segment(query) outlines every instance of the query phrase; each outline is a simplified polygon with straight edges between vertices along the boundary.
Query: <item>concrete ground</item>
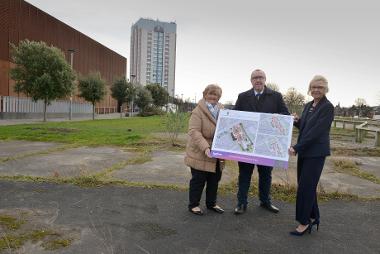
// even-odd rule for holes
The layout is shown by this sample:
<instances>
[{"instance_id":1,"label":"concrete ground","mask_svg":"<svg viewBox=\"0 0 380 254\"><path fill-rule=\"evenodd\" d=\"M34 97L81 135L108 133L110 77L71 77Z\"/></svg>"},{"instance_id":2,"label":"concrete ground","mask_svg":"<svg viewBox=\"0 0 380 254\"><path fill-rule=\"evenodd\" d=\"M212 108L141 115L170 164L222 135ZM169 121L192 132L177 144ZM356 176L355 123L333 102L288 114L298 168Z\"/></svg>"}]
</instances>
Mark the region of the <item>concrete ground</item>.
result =
<instances>
[{"instance_id":1,"label":"concrete ground","mask_svg":"<svg viewBox=\"0 0 380 254\"><path fill-rule=\"evenodd\" d=\"M70 185L18 183L0 181L0 213L14 213L18 211L28 215L23 218L29 223L34 223L35 228L61 229L62 237L70 237L74 239L69 247L53 251L44 251L41 246L41 242L29 243L16 253L79 253L83 254L106 253L161 253L165 254L176 253L235 253L375 253L379 253L380 247L379 237L380 233L380 202L348 202L334 201L321 204L321 224L318 232L314 229L311 235L308 234L302 237L293 237L287 233L295 228L294 213L294 204L275 202L281 209L280 214L272 214L257 206L257 201L253 199L246 214L235 216L232 212L236 198L229 196L219 197L219 202L227 211L221 215L209 211L202 217L193 215L186 210L187 200L187 192L153 189L111 187L93 188L82 188Z\"/></svg>"},{"instance_id":2,"label":"concrete ground","mask_svg":"<svg viewBox=\"0 0 380 254\"><path fill-rule=\"evenodd\" d=\"M109 176L116 180L126 180L130 182L142 182L152 184L167 184L186 187L191 176L189 168L183 164L184 152L160 151L151 154L151 160L142 164L128 165L127 161L139 155L114 147L88 147L66 148L61 144L23 141L0 141L0 176L13 176L18 175L52 177L66 177L83 176L106 171L118 164L125 162L126 166L110 171ZM334 168L334 160L354 161L362 171L380 177L380 157L360 157L332 156L327 159L320 181L320 188L328 192L342 192L357 195L361 197L380 197L380 185L364 179L344 173L337 172ZM296 185L296 157L290 157L289 169L274 168L273 173L273 183ZM223 173L221 184L227 184L237 179L237 166L235 162L227 165ZM253 178L257 178L257 171L255 170ZM33 148L29 152L27 148Z\"/></svg>"},{"instance_id":3,"label":"concrete ground","mask_svg":"<svg viewBox=\"0 0 380 254\"><path fill-rule=\"evenodd\" d=\"M294 220L294 204L274 201L281 209L280 214L271 214L258 207L257 198L251 199L248 213L237 217L232 212L237 198L230 195L219 197L219 202L226 210L226 214L220 215L209 212L203 217L194 216L186 210L188 196L187 192L153 189L117 187L83 188L70 185L40 184L29 182L9 182L0 180L0 215L22 216L27 223L22 227L50 229L59 233L62 237L74 239L70 247L53 251L44 251L40 242L27 242L17 253L177 253L353 253L379 253L380 243L377 239L380 237L380 201L362 202L330 201L321 204L322 222L320 231L298 238L289 236L288 231L293 230L296 224ZM164 151L153 152L151 161L130 166L128 160L137 158L138 154L114 147L79 147L73 148L62 144L24 141L0 141L0 176L15 176L72 177L103 172L110 178L135 182L176 185L186 187L190 178L190 171L183 163L184 152ZM368 172L379 177L380 166L380 157L356 157L338 156L329 158L321 178L321 185L324 190L333 192L338 191L356 194L362 197L380 197L380 185L349 174L339 173L334 170L333 160L353 160L362 171ZM296 160L292 156L289 169L273 169L273 182L285 184L296 182L295 166ZM236 164L232 163L224 170L221 185L236 181L237 173ZM4 234L0 225L0 237ZM16 253L5 250L3 253Z\"/></svg>"}]
</instances>

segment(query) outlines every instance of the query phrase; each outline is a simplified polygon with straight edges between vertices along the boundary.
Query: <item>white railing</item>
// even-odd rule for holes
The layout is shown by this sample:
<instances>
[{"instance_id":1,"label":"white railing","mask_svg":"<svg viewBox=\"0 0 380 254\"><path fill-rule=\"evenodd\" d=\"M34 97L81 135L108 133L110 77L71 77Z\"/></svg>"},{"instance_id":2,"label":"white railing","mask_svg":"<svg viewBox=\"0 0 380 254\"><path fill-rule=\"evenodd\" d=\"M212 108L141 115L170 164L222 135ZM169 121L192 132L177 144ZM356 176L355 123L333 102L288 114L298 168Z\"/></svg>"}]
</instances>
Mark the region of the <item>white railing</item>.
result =
<instances>
[{"instance_id":1,"label":"white railing","mask_svg":"<svg viewBox=\"0 0 380 254\"><path fill-rule=\"evenodd\" d=\"M30 98L21 98L9 96L0 96L0 104L1 102L0 112L15 113L43 113L44 108L44 104L42 100L35 102ZM47 106L47 113L69 113L70 101L58 100L56 101L52 101L50 105ZM72 113L92 113L92 106L90 103L72 102Z\"/></svg>"}]
</instances>

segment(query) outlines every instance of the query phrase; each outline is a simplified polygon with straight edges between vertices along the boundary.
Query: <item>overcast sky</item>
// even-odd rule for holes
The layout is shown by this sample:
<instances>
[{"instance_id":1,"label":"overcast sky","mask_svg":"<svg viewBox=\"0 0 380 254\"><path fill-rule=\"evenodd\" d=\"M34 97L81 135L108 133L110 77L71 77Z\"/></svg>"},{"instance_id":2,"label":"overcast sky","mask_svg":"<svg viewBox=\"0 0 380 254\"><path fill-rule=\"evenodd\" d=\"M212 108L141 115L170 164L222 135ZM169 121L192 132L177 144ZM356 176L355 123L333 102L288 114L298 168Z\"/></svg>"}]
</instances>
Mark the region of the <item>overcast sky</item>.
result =
<instances>
[{"instance_id":1,"label":"overcast sky","mask_svg":"<svg viewBox=\"0 0 380 254\"><path fill-rule=\"evenodd\" d=\"M334 105L339 103L344 106L353 105L356 98L364 98L371 106L380 104L380 4L375 0L348 1L344 0L326 0L312 1L298 0L276 1L238 0L232 1L210 0L194 0L190 1L168 0L152 1L142 0L67 0L63 1L45 0L27 0L27 1L127 58L129 64L130 48L130 28L140 17L158 19L162 21L175 21L177 25L177 42L176 85L175 93L184 98L199 99L205 86L211 83L218 83L223 88L222 102L235 101L239 93L251 88L250 74L253 69L260 68L267 73L267 82L275 82L284 94L291 86L306 95L308 83L315 74L323 74L329 81L330 91L327 95Z\"/></svg>"}]
</instances>

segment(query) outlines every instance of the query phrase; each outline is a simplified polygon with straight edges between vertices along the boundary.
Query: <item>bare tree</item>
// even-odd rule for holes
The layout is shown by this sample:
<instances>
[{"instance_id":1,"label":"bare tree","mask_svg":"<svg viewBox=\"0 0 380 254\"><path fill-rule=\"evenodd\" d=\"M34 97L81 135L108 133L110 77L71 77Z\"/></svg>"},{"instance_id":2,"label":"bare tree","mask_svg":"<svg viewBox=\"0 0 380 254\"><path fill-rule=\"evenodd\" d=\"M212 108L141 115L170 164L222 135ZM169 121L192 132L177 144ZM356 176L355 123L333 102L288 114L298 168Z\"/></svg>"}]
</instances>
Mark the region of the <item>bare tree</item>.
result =
<instances>
[{"instance_id":1,"label":"bare tree","mask_svg":"<svg viewBox=\"0 0 380 254\"><path fill-rule=\"evenodd\" d=\"M269 82L270 83L266 83L266 86L271 89L275 91L280 92L279 86L275 83Z\"/></svg>"},{"instance_id":2,"label":"bare tree","mask_svg":"<svg viewBox=\"0 0 380 254\"><path fill-rule=\"evenodd\" d=\"M284 96L284 101L288 108L291 113L295 113L300 114L302 111L304 104L305 100L305 96L297 91L294 87L290 87Z\"/></svg>"},{"instance_id":3,"label":"bare tree","mask_svg":"<svg viewBox=\"0 0 380 254\"><path fill-rule=\"evenodd\" d=\"M355 105L357 108L357 115L360 117L362 117L366 115L364 112L367 107L366 108L367 104L367 103L365 99L363 98L357 98L355 101Z\"/></svg>"},{"instance_id":4,"label":"bare tree","mask_svg":"<svg viewBox=\"0 0 380 254\"><path fill-rule=\"evenodd\" d=\"M367 105L367 103L365 99L361 98L357 98L355 101L355 105L358 107L361 107Z\"/></svg>"}]
</instances>

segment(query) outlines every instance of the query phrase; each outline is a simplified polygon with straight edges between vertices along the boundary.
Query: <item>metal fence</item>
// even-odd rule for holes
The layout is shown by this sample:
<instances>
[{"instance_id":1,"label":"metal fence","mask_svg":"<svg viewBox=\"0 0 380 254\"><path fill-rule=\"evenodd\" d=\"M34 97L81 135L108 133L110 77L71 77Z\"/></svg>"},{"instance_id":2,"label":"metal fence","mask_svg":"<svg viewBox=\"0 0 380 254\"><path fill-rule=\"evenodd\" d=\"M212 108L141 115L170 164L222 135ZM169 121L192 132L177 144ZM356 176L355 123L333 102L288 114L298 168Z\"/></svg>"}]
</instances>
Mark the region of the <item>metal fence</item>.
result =
<instances>
[{"instance_id":1,"label":"metal fence","mask_svg":"<svg viewBox=\"0 0 380 254\"><path fill-rule=\"evenodd\" d=\"M44 104L42 100L35 102L30 98L23 98L8 96L0 96L0 112L13 113L43 113L44 109ZM70 101L58 100L50 102L52 103L47 106L47 113L69 113L70 107ZM72 102L72 113L92 113L92 106L90 103Z\"/></svg>"}]
</instances>

